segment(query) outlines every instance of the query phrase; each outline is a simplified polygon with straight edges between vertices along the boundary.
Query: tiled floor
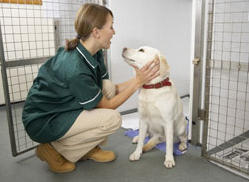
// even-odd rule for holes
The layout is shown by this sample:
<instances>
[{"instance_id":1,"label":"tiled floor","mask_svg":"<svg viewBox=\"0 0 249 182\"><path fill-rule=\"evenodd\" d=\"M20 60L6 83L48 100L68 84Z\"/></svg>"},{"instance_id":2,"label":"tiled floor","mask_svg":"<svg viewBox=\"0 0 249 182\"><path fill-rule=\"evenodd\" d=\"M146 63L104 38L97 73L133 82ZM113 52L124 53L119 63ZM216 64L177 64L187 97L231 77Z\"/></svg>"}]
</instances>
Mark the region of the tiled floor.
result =
<instances>
[{"instance_id":1,"label":"tiled floor","mask_svg":"<svg viewBox=\"0 0 249 182\"><path fill-rule=\"evenodd\" d=\"M163 164L165 154L162 152L156 149L144 154L140 161L134 162L130 162L128 159L129 154L134 151L136 145L133 145L130 138L124 136L125 129L120 129L114 134L110 136L105 149L112 150L116 153L117 158L114 162L101 164L91 161L77 162L77 168L74 172L66 174L55 174L49 171L46 163L40 161L34 154L34 150L18 156L14 158L11 154L11 150L5 109L1 107L0 112L0 172L1 182L12 182L16 181L21 182L33 181L38 182L64 182L68 181L81 182L94 182L114 182L118 181L123 182L152 182L156 181L185 182L208 182L212 181L227 182L245 182L249 180L237 176L227 171L212 164L200 156L201 151L199 147L190 145L189 149L184 155L175 157L176 167L170 170L165 168ZM136 119L136 112L132 116ZM129 118L128 115L123 117Z\"/></svg>"}]
</instances>

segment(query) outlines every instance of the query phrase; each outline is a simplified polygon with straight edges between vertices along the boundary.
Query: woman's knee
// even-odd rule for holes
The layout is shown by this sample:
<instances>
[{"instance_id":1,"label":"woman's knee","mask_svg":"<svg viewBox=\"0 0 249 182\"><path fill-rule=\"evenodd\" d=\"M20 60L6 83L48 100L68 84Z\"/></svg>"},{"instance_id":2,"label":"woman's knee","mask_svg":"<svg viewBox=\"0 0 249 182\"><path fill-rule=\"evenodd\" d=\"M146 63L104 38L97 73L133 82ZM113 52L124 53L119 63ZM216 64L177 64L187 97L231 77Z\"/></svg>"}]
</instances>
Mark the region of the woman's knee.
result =
<instances>
[{"instance_id":1,"label":"woman's knee","mask_svg":"<svg viewBox=\"0 0 249 182\"><path fill-rule=\"evenodd\" d=\"M116 129L119 129L121 127L122 119L122 118L119 112L115 110L114 111L113 115L115 116L113 116L114 118Z\"/></svg>"},{"instance_id":2,"label":"woman's knee","mask_svg":"<svg viewBox=\"0 0 249 182\"><path fill-rule=\"evenodd\" d=\"M114 132L115 131L121 127L122 119L122 118L119 112L115 110L111 110L109 113L109 117L108 117L107 121L103 122L102 129L106 131Z\"/></svg>"}]
</instances>

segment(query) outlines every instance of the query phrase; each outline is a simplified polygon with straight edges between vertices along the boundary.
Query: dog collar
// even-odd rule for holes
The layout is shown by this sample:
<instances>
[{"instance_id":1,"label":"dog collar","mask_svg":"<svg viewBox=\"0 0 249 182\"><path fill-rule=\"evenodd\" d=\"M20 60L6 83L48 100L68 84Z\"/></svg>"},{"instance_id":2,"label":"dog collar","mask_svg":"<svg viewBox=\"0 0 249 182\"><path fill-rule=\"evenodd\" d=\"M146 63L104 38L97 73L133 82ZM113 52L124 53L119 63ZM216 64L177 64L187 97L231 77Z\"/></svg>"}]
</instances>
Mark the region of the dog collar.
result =
<instances>
[{"instance_id":1,"label":"dog collar","mask_svg":"<svg viewBox=\"0 0 249 182\"><path fill-rule=\"evenodd\" d=\"M171 81L170 83L168 76L166 79L160 82L153 84L145 85L144 83L143 88L146 89L161 88L161 87L166 86L171 86Z\"/></svg>"}]
</instances>

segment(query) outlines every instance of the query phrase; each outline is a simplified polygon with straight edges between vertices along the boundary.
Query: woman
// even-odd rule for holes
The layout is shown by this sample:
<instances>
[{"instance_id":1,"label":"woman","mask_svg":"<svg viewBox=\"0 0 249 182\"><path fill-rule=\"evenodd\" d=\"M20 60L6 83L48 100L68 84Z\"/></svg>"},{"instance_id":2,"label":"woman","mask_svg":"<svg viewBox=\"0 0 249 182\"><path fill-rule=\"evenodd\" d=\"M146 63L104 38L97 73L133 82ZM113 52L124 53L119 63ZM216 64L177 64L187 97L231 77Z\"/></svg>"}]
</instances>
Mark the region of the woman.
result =
<instances>
[{"instance_id":1,"label":"woman","mask_svg":"<svg viewBox=\"0 0 249 182\"><path fill-rule=\"evenodd\" d=\"M111 151L105 151L100 149L99 145L106 141L107 136L115 132L121 126L121 118L119 113L115 109L123 103L138 89L144 84L159 75L159 66L158 61L154 61L139 70L135 68L136 72L136 76L130 80L121 84L115 85L108 80L108 74L105 67L103 59L102 49L108 49L111 43L110 41L115 32L113 28L113 15L111 11L105 7L94 4L86 4L78 10L75 22L75 30L78 34L77 38L66 42L65 48L59 48L55 56L48 60L45 64L40 67L37 78L35 79L27 97L23 111L23 122L26 130L31 139L41 144L36 148L36 154L41 160L46 161L53 172L61 173L73 171L75 168L75 162L82 160L91 159L97 162L108 162L115 159L115 154ZM154 66L150 65L155 62Z\"/></svg>"}]
</instances>

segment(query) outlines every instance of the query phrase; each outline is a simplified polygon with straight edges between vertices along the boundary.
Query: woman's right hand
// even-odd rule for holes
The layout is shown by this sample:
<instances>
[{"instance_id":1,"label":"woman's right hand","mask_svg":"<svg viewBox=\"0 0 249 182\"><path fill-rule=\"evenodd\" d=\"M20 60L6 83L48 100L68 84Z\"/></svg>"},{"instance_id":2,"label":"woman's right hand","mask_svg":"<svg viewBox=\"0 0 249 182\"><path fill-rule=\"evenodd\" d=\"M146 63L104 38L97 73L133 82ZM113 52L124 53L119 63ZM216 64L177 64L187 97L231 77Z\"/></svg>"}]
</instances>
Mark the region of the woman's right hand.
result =
<instances>
[{"instance_id":1,"label":"woman's right hand","mask_svg":"<svg viewBox=\"0 0 249 182\"><path fill-rule=\"evenodd\" d=\"M136 80L139 87L141 87L146 83L150 81L160 75L160 62L158 57L155 58L155 59L148 63L140 69L136 68L138 67L133 66L136 72Z\"/></svg>"}]
</instances>

